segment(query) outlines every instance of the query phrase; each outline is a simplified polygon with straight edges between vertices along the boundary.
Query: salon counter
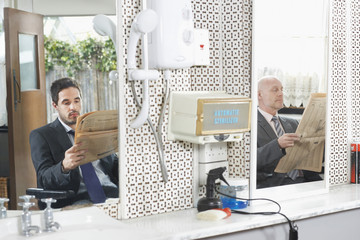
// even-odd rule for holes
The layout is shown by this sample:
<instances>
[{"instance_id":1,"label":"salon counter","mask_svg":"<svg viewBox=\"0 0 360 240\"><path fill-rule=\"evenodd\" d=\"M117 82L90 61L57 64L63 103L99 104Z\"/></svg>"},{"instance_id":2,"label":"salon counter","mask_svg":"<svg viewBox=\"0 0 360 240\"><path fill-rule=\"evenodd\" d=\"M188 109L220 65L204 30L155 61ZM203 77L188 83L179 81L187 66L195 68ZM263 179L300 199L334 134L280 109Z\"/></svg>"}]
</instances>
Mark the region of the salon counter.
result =
<instances>
[{"instance_id":1,"label":"salon counter","mask_svg":"<svg viewBox=\"0 0 360 240\"><path fill-rule=\"evenodd\" d=\"M194 208L174 212L126 220L122 220L123 223L142 229L153 231L160 239L197 239L201 238L222 239L274 239L279 240L288 238L289 227L284 217L278 215L249 215L233 214L229 218L217 221L203 221L196 218L197 210ZM360 215L360 185L347 184L330 187L329 193L298 199L288 200L279 202L282 208L281 212L295 222L299 229L299 239L360 239L360 228L358 222L358 218ZM267 203L260 206L254 206L252 211L257 211L262 210L271 211L276 209L275 204Z\"/></svg>"}]
</instances>

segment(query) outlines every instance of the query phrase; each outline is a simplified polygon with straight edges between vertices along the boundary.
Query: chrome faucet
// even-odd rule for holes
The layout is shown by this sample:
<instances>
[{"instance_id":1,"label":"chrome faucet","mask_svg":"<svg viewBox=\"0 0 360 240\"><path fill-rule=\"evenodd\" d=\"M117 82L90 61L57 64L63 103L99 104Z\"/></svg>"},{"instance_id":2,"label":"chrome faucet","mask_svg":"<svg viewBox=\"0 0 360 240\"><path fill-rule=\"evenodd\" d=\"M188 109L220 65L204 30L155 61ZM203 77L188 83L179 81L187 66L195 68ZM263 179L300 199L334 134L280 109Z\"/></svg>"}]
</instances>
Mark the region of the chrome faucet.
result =
<instances>
[{"instance_id":1,"label":"chrome faucet","mask_svg":"<svg viewBox=\"0 0 360 240\"><path fill-rule=\"evenodd\" d=\"M6 218L7 216L7 210L5 206L4 207L4 203L9 201L9 199L7 198L0 198L0 219Z\"/></svg>"},{"instance_id":2,"label":"chrome faucet","mask_svg":"<svg viewBox=\"0 0 360 240\"><path fill-rule=\"evenodd\" d=\"M48 205L44 211L44 217L45 227L44 231L49 232L55 231L54 228L58 229L56 230L60 229L60 224L56 222L54 222L53 211L51 207L51 204L56 202L56 200L51 198L45 198L40 200Z\"/></svg>"},{"instance_id":3,"label":"chrome faucet","mask_svg":"<svg viewBox=\"0 0 360 240\"><path fill-rule=\"evenodd\" d=\"M37 226L32 226L31 223L31 213L29 209L31 207L35 205L35 203L31 202L30 203L30 199L36 198L34 197L36 196L28 195L18 197L21 199L25 201L17 204L23 208L23 212L21 216L21 234L28 237L29 236L30 236L33 234L30 232L35 231L33 232L38 233L40 232L40 228Z\"/></svg>"}]
</instances>

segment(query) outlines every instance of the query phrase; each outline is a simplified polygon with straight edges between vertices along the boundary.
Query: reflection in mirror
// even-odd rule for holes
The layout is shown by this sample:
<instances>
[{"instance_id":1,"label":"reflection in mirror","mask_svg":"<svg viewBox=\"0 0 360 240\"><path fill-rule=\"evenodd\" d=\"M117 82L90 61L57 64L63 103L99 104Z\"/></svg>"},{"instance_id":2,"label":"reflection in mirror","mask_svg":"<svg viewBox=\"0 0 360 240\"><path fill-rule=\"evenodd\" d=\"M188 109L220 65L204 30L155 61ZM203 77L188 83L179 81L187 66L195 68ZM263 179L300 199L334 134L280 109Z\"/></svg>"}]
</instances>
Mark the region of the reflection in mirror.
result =
<instances>
[{"instance_id":1,"label":"reflection in mirror","mask_svg":"<svg viewBox=\"0 0 360 240\"><path fill-rule=\"evenodd\" d=\"M20 67L21 91L32 90L39 88L38 84L36 80L38 79L38 74L36 64L36 43L37 41L36 36L27 34L18 34L19 44L19 57Z\"/></svg>"},{"instance_id":2,"label":"reflection in mirror","mask_svg":"<svg viewBox=\"0 0 360 240\"><path fill-rule=\"evenodd\" d=\"M34 130L30 134L31 157L36 171L37 179L37 187L48 191L34 191L27 193L43 199L48 194L58 198L56 202L52 203L52 208L62 208L71 205L98 203L104 203L107 198L118 198L119 194L118 181L118 158L115 152L118 148L111 145L117 143L117 125L118 121L117 108L117 82L109 80L109 72L116 69L116 52L112 40L96 34L92 27L93 16L86 17L57 17L45 18L45 62L47 73L46 77L48 105L48 124ZM38 201L38 208L42 209L46 206L42 201ZM49 191L62 191L54 194ZM100 110L113 110L109 111L93 112Z\"/></svg>"},{"instance_id":3,"label":"reflection in mirror","mask_svg":"<svg viewBox=\"0 0 360 240\"><path fill-rule=\"evenodd\" d=\"M272 0L270 1L258 0L254 12L254 29L255 33L254 38L254 75L256 79L266 75L275 75L282 81L284 88L284 105L287 107L305 107L310 96L310 93L317 92L326 92L327 66L327 44L328 40L327 31L327 0L313 1L309 0L301 1Z\"/></svg>"},{"instance_id":4,"label":"reflection in mirror","mask_svg":"<svg viewBox=\"0 0 360 240\"><path fill-rule=\"evenodd\" d=\"M52 82L61 77L68 76L78 80L83 94L82 113L85 113L97 110L104 110L117 109L117 88L117 82L109 79L109 72L116 69L116 55L114 46L110 37L98 35L93 28L93 22L94 16L78 16L74 17L44 17L44 24L45 46L45 62L47 74L47 101L51 104L51 99L49 91ZM47 106L48 118L48 122L55 120L57 116L56 110L49 103ZM107 16L114 22L116 22L116 16ZM105 59L102 55L106 54Z\"/></svg>"},{"instance_id":5,"label":"reflection in mirror","mask_svg":"<svg viewBox=\"0 0 360 240\"><path fill-rule=\"evenodd\" d=\"M93 15L91 5L81 6L81 17L75 17L77 11L76 6L72 6L72 17L63 17L55 16L43 18L43 31L46 39L44 43L45 47L46 89L47 99L46 103L42 102L47 105L47 122L52 123L57 117L57 110L51 105L50 86L54 80L68 76L79 81L83 97L81 114L98 110L118 109L117 93L118 89L117 81L109 79L109 72L116 69L116 55L112 41L108 37L100 36L93 30L93 16L84 16L88 13ZM27 33L33 34L33 30L21 30L19 35L20 47L19 60L21 64L20 69L21 91L24 92L23 96L29 96L28 93L32 91L44 97L45 93L34 90L40 87L44 90L45 79L42 73L40 82L34 82L38 73L33 69L39 67L29 63L39 59L38 52L33 50L36 39ZM0 88L0 197L9 197L14 189L18 190L14 180L9 174L9 168L8 126L6 107L6 88ZM2 86L6 86L4 26L0 20L0 82ZM4 19L3 8L13 6L12 2L0 1L0 18ZM21 188L19 194L25 194L25 187L36 187L36 180L24 184L20 183ZM99 5L104 6L112 5L107 12L116 14L115 1L108 1ZM32 165L30 156L25 157L31 168L23 168L22 171L33 171L30 175L35 179L35 171ZM46 5L42 4L43 10L42 15L53 14L50 3ZM56 9L59 14L69 14L68 7ZM17 205L14 200L19 198L11 196L11 201L15 204L9 204L11 209L16 209ZM45 109L38 104L34 104L35 108L45 114ZM22 106L28 114L35 115L31 108ZM32 120L27 122L34 126L44 125L45 121L40 124ZM24 141L27 145L29 141L28 134L24 134ZM26 4L19 4L18 8L29 8ZM40 102L38 97L31 97L32 101ZM25 158L22 151L16 151L21 154L22 162ZM111 15L112 22L116 22L116 16ZM22 175L17 167L16 176ZM31 22L40 28L42 24ZM21 24L19 17L19 25L29 26L26 24ZM40 57L43 52L40 47ZM30 132L35 127L30 127ZM96 9L101 13L102 9ZM53 137L59 136L53 133Z\"/></svg>"},{"instance_id":6,"label":"reflection in mirror","mask_svg":"<svg viewBox=\"0 0 360 240\"><path fill-rule=\"evenodd\" d=\"M273 193L279 191L279 195L285 188L288 193L303 191L301 186L306 186L307 190L317 190L326 188L326 181L321 181L325 178L323 169L318 172L300 170L290 171L286 173L279 173L274 171L280 159L286 155L286 149L293 147L294 143L300 140L301 135L294 134L312 93L326 92L327 86L327 62L328 40L327 24L328 20L328 0L318 1L255 0L253 7L253 97L254 102L253 115L253 129L256 124L256 131L252 131L252 152L257 151L257 158L252 157L251 170L252 189L260 188L265 191L269 187ZM271 119L274 115L277 119Z\"/></svg>"}]
</instances>

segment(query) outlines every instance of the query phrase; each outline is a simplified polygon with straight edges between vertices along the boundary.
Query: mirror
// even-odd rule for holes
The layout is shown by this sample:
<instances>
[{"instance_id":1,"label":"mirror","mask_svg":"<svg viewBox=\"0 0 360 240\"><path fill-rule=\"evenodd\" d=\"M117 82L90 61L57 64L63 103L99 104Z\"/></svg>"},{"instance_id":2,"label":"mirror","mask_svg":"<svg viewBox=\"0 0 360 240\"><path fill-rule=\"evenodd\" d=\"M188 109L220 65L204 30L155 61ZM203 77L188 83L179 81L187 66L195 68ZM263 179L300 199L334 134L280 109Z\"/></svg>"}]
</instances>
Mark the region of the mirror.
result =
<instances>
[{"instance_id":1,"label":"mirror","mask_svg":"<svg viewBox=\"0 0 360 240\"><path fill-rule=\"evenodd\" d=\"M76 180L70 179L71 184L66 185L65 190L73 190L72 186L78 184L79 190L74 190L75 194L74 199L59 200L51 206L55 208L60 208L75 204L83 204L87 202L102 203L108 198L119 198L118 181L118 167L117 146L118 138L117 124L118 120L117 81L109 78L109 72L116 69L116 52L112 40L105 34L100 36L93 28L93 22L94 16L58 17L51 17L44 17L45 51L45 65L49 66L46 77L47 91L48 122L58 131L59 120L66 124L75 128L76 124L75 136L70 137L75 145L81 142L75 149L87 149L82 163L71 166L71 161L65 153L65 158L58 159L54 158L54 162L62 161L63 172L69 172L75 176L81 173L82 179ZM57 80L65 77L70 77L76 81L81 91L81 96L76 88L66 88L58 93L59 100L54 104L49 91ZM68 135L61 143L64 149L69 149L70 145L64 140L70 140ZM57 191L60 185L58 181L54 181L50 183ZM42 188L49 188L49 183L41 180ZM33 154L33 161L36 168L41 159L36 159ZM91 193L92 187L88 188L88 184L99 188ZM38 171L38 176L46 177L44 172ZM116 17L110 16L108 19L111 24ZM78 57L68 53L77 52ZM67 108L70 113L65 113L63 108ZM36 153L37 149L32 144L32 149ZM69 51L61 51L63 46ZM35 143L33 142L30 134L30 144ZM51 65L49 59L56 64ZM96 170L97 174L90 177ZM106 110L108 112L93 112ZM97 186L92 180L96 179ZM89 193L89 197L85 194Z\"/></svg>"},{"instance_id":2,"label":"mirror","mask_svg":"<svg viewBox=\"0 0 360 240\"><path fill-rule=\"evenodd\" d=\"M307 106L311 93L327 92L328 38L328 22L329 4L328 0L319 1L303 0L290 1L282 0L253 0L253 40L252 93L253 99L251 145L251 187L251 197L265 196L275 199L281 199L309 194L316 192L327 191L328 186L327 165L328 154L325 150L324 172L320 175L323 180L280 186L276 182L270 186L259 185L258 176L257 144L258 134L264 134L258 126L258 107L261 102L261 95L258 100L258 80L264 76L270 75L275 76L281 81L283 89L283 109L278 112L279 116L283 116L284 109L290 112L284 116L301 120L303 109ZM326 117L330 113L327 108ZM326 130L329 125L326 121Z\"/></svg>"},{"instance_id":3,"label":"mirror","mask_svg":"<svg viewBox=\"0 0 360 240\"><path fill-rule=\"evenodd\" d=\"M87 17L83 16L78 18L74 17L68 21L61 17L57 18L45 17L36 24L41 30L41 23L44 19L45 35L57 35L57 40L50 41L48 38L45 42L45 47L52 55L47 54L46 64L47 72L46 80L47 84L46 93L48 97L47 102L48 123L53 122L57 117L55 109L51 106L50 89L50 85L55 80L67 76L80 81L80 85L83 95L82 113L98 110L102 110L117 109L118 105L117 96L117 81L112 81L109 78L109 71L116 68L116 62L112 64L116 55L114 49L109 47L111 44L97 44L101 41L103 42L108 39L103 37L95 33L92 26L93 16ZM4 188L8 196L0 196L11 198L12 204L10 205L11 209L16 209L17 205L18 196L25 194L25 189L29 187L36 187L35 175L33 182L20 180L15 182L25 188L18 190L13 182L14 177L9 177L9 173L4 171L4 163L1 170L0 181L5 174L6 181L10 182L9 191L6 190L7 182L1 183L0 194ZM35 40L32 35L20 34L20 42L27 42L29 45L20 45L20 62L25 69L29 67L35 68L29 65L30 60L37 59L35 52L30 50L34 48ZM34 80L34 74L24 74L21 67L21 92L26 96L32 90L37 87L35 83L30 81L26 84L23 84L24 77L30 77L29 80ZM100 47L107 49L107 61L99 63L99 61L95 62L104 52L99 51ZM3 40L3 27L1 23L0 28L0 47L4 47ZM4 73L5 75L4 66L0 66L0 81L5 81ZM30 156L26 160L29 164L29 168L22 168L35 172L33 166ZM79 52L83 53L89 58L79 60L78 58ZM0 141L8 137L8 133L4 134L0 130ZM2 103L0 107L1 119L8 117L3 113ZM15 170L13 176L22 176L18 169ZM0 59L1 64L4 60L4 54L1 50ZM28 132L26 137L22 138L28 145L29 139ZM60 54L66 55L63 62L57 61L61 58ZM75 73L69 71L83 67L83 69ZM116 182L115 177L111 185L113 189ZM16 189L16 194L10 195L12 189ZM88 41L90 32L93 37ZM34 115L32 111L28 111L29 115ZM66 37L70 38L70 42L64 39ZM72 66L72 69L66 69L67 66ZM7 148L2 152L9 152ZM8 155L5 162L9 162ZM35 128L30 127L29 132ZM111 17L116 21L116 16ZM6 93L0 96L6 97ZM35 101L39 98L31 98ZM68 57L69 61L64 63ZM97 41L93 40L96 36ZM76 47L76 51L72 50ZM84 35L79 37L79 34ZM45 80L42 78L44 84ZM37 109L44 109L40 107Z\"/></svg>"}]
</instances>

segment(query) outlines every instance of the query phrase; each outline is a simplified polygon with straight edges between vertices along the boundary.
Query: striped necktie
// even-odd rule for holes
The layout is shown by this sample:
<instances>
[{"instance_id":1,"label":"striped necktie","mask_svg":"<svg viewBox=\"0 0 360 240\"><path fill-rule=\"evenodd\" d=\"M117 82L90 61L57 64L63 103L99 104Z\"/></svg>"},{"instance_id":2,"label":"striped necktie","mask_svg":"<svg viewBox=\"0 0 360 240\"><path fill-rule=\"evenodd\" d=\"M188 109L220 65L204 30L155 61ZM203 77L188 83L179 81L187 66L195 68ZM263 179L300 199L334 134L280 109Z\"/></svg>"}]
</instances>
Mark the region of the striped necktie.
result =
<instances>
[{"instance_id":1,"label":"striped necktie","mask_svg":"<svg viewBox=\"0 0 360 240\"><path fill-rule=\"evenodd\" d=\"M106 196L102 187L99 179L91 162L90 162L80 166L81 172L82 172L83 180L87 189L90 198L93 203L101 203L105 202L106 198ZM74 136L75 132L71 129L68 133Z\"/></svg>"},{"instance_id":2,"label":"striped necktie","mask_svg":"<svg viewBox=\"0 0 360 240\"><path fill-rule=\"evenodd\" d=\"M272 121L273 121L275 125L275 129L278 136L279 137L283 135L284 133L284 131L281 126L280 123L279 119L275 116L272 117Z\"/></svg>"},{"instance_id":3,"label":"striped necktie","mask_svg":"<svg viewBox=\"0 0 360 240\"><path fill-rule=\"evenodd\" d=\"M285 133L280 124L280 122L278 118L279 117L273 116L272 118L272 122L273 121L275 125L275 129L278 136L279 137L283 135ZM295 169L291 171L286 174L293 180L295 180L299 175L299 170Z\"/></svg>"}]
</instances>

